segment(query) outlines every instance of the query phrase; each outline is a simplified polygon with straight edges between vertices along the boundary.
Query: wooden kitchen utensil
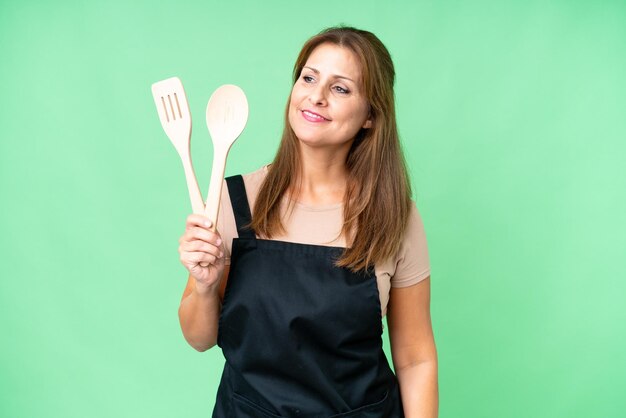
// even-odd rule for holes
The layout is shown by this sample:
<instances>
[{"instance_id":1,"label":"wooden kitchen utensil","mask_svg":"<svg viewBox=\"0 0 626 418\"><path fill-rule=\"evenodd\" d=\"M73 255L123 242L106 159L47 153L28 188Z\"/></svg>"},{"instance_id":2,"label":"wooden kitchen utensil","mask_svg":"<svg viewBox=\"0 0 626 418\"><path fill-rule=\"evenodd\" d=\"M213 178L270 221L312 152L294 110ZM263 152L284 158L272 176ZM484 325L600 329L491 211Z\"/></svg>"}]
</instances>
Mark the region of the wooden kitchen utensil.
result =
<instances>
[{"instance_id":1,"label":"wooden kitchen utensil","mask_svg":"<svg viewBox=\"0 0 626 418\"><path fill-rule=\"evenodd\" d=\"M213 144L213 166L205 210L205 214L213 224L212 230L215 230L215 224L217 219L227 156L229 149L242 132L247 122L248 114L248 102L242 89L234 85L223 85L214 92L209 100L206 111L206 120Z\"/></svg>"},{"instance_id":2,"label":"wooden kitchen utensil","mask_svg":"<svg viewBox=\"0 0 626 418\"><path fill-rule=\"evenodd\" d=\"M154 100L162 126L167 135L179 154L183 164L186 179L193 212L196 214L203 214L205 209L202 197L193 168L190 153L191 119L191 115L185 92L182 83L179 78L174 77L157 82L152 85L152 92Z\"/></svg>"}]
</instances>

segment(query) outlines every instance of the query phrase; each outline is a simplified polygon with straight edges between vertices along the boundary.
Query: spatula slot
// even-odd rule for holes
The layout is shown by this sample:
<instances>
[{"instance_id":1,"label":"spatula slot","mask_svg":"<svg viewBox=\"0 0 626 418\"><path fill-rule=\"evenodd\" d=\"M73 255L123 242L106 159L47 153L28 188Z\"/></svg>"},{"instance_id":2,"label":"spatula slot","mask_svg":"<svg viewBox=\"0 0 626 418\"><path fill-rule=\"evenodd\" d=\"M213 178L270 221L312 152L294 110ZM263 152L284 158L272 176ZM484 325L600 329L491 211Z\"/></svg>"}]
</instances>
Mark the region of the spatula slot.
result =
<instances>
[{"instance_id":1,"label":"spatula slot","mask_svg":"<svg viewBox=\"0 0 626 418\"><path fill-rule=\"evenodd\" d=\"M162 95L161 98L161 103L163 103L163 113L165 113L165 120L170 121L170 118L168 114L167 113L167 106L165 106L165 100Z\"/></svg>"},{"instance_id":2,"label":"spatula slot","mask_svg":"<svg viewBox=\"0 0 626 418\"><path fill-rule=\"evenodd\" d=\"M172 115L174 122L176 119L176 114L175 114L172 102L171 96L169 94L168 96L168 100Z\"/></svg>"},{"instance_id":3,"label":"spatula slot","mask_svg":"<svg viewBox=\"0 0 626 418\"><path fill-rule=\"evenodd\" d=\"M182 119L182 114L180 106L177 95L177 93L174 93L174 96L178 111L179 115L179 118Z\"/></svg>"}]
</instances>

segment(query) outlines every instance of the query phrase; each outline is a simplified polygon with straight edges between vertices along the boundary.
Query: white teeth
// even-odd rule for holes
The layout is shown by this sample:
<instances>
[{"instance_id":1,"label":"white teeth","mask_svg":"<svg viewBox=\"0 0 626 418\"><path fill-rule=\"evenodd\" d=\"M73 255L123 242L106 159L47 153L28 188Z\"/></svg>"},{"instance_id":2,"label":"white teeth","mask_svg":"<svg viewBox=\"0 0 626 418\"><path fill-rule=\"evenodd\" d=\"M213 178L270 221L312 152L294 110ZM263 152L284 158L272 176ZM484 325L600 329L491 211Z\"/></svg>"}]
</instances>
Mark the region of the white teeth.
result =
<instances>
[{"instance_id":1,"label":"white teeth","mask_svg":"<svg viewBox=\"0 0 626 418\"><path fill-rule=\"evenodd\" d=\"M314 118L322 120L324 120L326 119L318 115L312 113L308 111L304 110L303 113L304 113L308 116Z\"/></svg>"}]
</instances>

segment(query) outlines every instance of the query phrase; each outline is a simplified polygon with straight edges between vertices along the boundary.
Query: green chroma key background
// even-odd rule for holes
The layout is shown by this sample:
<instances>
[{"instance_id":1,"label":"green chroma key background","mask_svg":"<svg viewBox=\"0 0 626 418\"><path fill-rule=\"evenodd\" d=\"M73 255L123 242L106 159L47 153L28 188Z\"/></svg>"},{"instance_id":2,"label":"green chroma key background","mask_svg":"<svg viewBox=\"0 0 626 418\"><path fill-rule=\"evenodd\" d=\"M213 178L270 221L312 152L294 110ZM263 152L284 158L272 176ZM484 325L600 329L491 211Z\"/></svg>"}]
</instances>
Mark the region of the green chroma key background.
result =
<instances>
[{"instance_id":1,"label":"green chroma key background","mask_svg":"<svg viewBox=\"0 0 626 418\"><path fill-rule=\"evenodd\" d=\"M251 109L247 128L231 150L226 174L251 172L271 160L278 144L293 62L304 40L324 27L344 23L374 31L389 48L397 66L396 98L400 131L414 186L414 195L426 226L432 267L432 312L440 363L441 418L624 417L626 407L626 291L626 4L622 1L418 1L214 2L206 1L125 2L4 0L0 4L0 130L0 229L0 417L40 417L210 417L223 360L219 348L200 354L183 341L176 312L187 277L176 252L190 206L180 160L160 126L149 85L177 74L185 85L193 117L192 153L201 188L206 199L212 152L204 114L209 95L221 84L237 84L245 90Z\"/></svg>"}]
</instances>

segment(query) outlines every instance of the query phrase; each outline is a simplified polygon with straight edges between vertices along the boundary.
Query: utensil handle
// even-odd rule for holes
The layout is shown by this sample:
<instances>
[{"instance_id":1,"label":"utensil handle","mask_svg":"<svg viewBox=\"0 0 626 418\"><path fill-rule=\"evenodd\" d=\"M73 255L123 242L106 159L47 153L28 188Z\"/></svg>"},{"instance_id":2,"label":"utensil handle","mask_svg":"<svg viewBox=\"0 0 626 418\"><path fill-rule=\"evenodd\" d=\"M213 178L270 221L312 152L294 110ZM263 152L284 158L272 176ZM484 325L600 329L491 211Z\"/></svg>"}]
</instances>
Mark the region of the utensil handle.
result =
<instances>
[{"instance_id":1,"label":"utensil handle","mask_svg":"<svg viewBox=\"0 0 626 418\"><path fill-rule=\"evenodd\" d=\"M184 157L183 156L182 161L183 165L188 189L193 212L195 214L204 214L205 208L204 204L197 180L192 164L190 155L188 155Z\"/></svg>"},{"instance_id":2,"label":"utensil handle","mask_svg":"<svg viewBox=\"0 0 626 418\"><path fill-rule=\"evenodd\" d=\"M205 215L212 223L211 230L216 231L216 223L218 215L225 170L226 161L228 150L218 146L215 146L214 150L212 171L205 209Z\"/></svg>"}]
</instances>

